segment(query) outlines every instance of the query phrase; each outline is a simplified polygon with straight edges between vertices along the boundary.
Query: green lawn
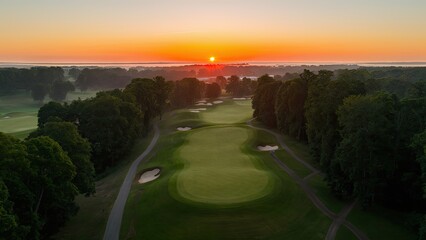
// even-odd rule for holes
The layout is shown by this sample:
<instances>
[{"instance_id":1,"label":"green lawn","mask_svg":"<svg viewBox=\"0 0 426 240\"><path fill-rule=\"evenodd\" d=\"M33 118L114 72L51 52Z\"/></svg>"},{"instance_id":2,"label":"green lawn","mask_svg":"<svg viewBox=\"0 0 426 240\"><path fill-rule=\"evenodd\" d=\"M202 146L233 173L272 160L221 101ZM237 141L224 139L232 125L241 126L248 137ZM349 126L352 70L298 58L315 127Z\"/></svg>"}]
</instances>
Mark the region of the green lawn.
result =
<instances>
[{"instance_id":1,"label":"green lawn","mask_svg":"<svg viewBox=\"0 0 426 240\"><path fill-rule=\"evenodd\" d=\"M15 94L7 95L0 96L0 132L8 133L14 136L22 139L28 136L31 132L37 128L37 113L39 109L43 104L38 102L34 102L29 92L21 91ZM91 97L97 93L94 91L89 91L87 92L70 92L67 97L67 102L78 99L79 98L83 99ZM47 97L44 102L46 103L51 100Z\"/></svg>"},{"instance_id":2,"label":"green lawn","mask_svg":"<svg viewBox=\"0 0 426 240\"><path fill-rule=\"evenodd\" d=\"M76 239L83 240L102 239L110 211L113 205L122 183L132 162L145 150L152 138L152 132L147 137L140 139L136 142L134 147L129 154L124 160L122 164L114 168L109 170L110 174L96 182L96 192L94 196L88 197L81 195L77 197L76 201L80 208L80 209L76 216L72 217L60 231L54 237L54 239L72 240Z\"/></svg>"},{"instance_id":3,"label":"green lawn","mask_svg":"<svg viewBox=\"0 0 426 240\"><path fill-rule=\"evenodd\" d=\"M371 240L391 239L406 240L414 240L418 239L415 233L408 230L404 224L404 220L408 218L400 212L395 211L378 206L375 206L367 210L362 210L360 206L356 206L350 213L347 219L361 230L365 232Z\"/></svg>"},{"instance_id":4,"label":"green lawn","mask_svg":"<svg viewBox=\"0 0 426 240\"><path fill-rule=\"evenodd\" d=\"M357 240L358 238L354 235L353 234L349 229L342 225L337 232L335 240Z\"/></svg>"},{"instance_id":5,"label":"green lawn","mask_svg":"<svg viewBox=\"0 0 426 240\"><path fill-rule=\"evenodd\" d=\"M349 204L345 201L340 200L333 195L330 190L323 178L323 177L319 175L315 175L306 180L308 183L315 192L322 202L332 211L337 214L341 211L345 204Z\"/></svg>"},{"instance_id":6,"label":"green lawn","mask_svg":"<svg viewBox=\"0 0 426 240\"><path fill-rule=\"evenodd\" d=\"M204 111L200 113L201 119L208 123L219 124L231 124L240 123L250 119L252 115L251 100L237 101L230 101L228 100L221 104L214 106L212 110Z\"/></svg>"},{"instance_id":7,"label":"green lawn","mask_svg":"<svg viewBox=\"0 0 426 240\"><path fill-rule=\"evenodd\" d=\"M311 173L311 170L304 166L303 164L296 160L285 151L286 150L280 149L282 150L275 151L276 156L296 173L299 177L303 178Z\"/></svg>"},{"instance_id":8,"label":"green lawn","mask_svg":"<svg viewBox=\"0 0 426 240\"><path fill-rule=\"evenodd\" d=\"M184 165L184 169L176 173L176 184L177 192L179 196L192 201L206 203L223 205L251 201L269 194L274 189L275 177L270 172L265 170L259 159L255 158L244 152L242 152L243 146L252 133L250 129L239 127L211 127L192 132L188 135L184 146L179 149L177 157L183 161Z\"/></svg>"},{"instance_id":9,"label":"green lawn","mask_svg":"<svg viewBox=\"0 0 426 240\"><path fill-rule=\"evenodd\" d=\"M159 167L163 170L158 180L145 184L138 184L136 177L126 207L121 232L121 239L233 239L324 239L331 220L324 216L311 202L300 188L285 172L278 168L269 153L259 151L255 148L259 142L258 136L264 135L263 131L254 130L237 124L234 126L208 127L186 132L169 132L162 135L153 153L149 162L139 167L139 173L148 168ZM249 117L251 111L248 104L237 104L231 102L208 110L202 114L202 120L212 117L216 123L238 123ZM223 108L227 111L226 121L217 120ZM271 135L262 141L274 141ZM273 184L266 184L264 179L272 180ZM230 117L236 111L240 117ZM179 184L184 185L183 195ZM221 193L220 188L226 190ZM178 115L173 118L179 119Z\"/></svg>"}]
</instances>

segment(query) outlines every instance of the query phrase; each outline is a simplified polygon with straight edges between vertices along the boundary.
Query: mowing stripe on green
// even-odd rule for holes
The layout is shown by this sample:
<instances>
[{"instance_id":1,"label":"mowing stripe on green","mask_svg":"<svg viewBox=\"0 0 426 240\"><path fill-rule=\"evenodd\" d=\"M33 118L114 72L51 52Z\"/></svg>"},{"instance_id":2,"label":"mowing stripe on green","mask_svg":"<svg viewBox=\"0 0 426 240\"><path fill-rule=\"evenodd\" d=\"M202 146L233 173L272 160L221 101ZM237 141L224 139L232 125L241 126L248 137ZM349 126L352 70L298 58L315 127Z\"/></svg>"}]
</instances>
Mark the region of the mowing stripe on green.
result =
<instances>
[{"instance_id":1,"label":"mowing stripe on green","mask_svg":"<svg viewBox=\"0 0 426 240\"><path fill-rule=\"evenodd\" d=\"M252 132L248 129L239 127L223 127L221 128L207 128L196 131L188 135L186 144L179 151L179 155L185 165L184 169L179 172L176 178L176 185L178 194L182 197L191 201L210 204L223 205L240 203L250 201L264 197L274 189L274 180L271 172L264 169L257 158L253 157L242 151L245 143L249 138Z\"/></svg>"}]
</instances>

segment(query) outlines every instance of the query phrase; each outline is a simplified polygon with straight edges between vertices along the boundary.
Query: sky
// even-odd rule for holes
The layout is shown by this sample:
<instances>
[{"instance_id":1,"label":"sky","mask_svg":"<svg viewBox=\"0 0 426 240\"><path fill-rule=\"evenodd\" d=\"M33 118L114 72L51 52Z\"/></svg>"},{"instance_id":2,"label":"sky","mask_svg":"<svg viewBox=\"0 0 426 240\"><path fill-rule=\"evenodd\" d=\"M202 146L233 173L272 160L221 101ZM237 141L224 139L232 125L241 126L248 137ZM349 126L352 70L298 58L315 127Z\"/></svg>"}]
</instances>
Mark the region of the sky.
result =
<instances>
[{"instance_id":1,"label":"sky","mask_svg":"<svg viewBox=\"0 0 426 240\"><path fill-rule=\"evenodd\" d=\"M44 0L0 0L0 62L28 62L37 63L58 62L190 62L207 62L211 56L215 56L218 63L237 62L386 62L393 61L403 62L426 61L426 0L243 0Z\"/></svg>"}]
</instances>

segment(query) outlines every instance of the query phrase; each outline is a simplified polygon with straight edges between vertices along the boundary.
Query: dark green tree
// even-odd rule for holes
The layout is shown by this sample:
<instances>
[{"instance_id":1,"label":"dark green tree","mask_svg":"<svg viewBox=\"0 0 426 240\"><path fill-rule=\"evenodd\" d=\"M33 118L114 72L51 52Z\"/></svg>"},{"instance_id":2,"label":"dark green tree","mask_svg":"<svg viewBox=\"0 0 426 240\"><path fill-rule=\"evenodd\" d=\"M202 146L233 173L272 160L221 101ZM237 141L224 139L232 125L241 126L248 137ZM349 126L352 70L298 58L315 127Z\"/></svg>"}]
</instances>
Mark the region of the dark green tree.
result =
<instances>
[{"instance_id":1,"label":"dark green tree","mask_svg":"<svg viewBox=\"0 0 426 240\"><path fill-rule=\"evenodd\" d=\"M65 100L68 93L68 92L73 91L75 90L74 86L71 82L67 81L54 81L50 89L50 93L49 94L50 98L56 101L61 101Z\"/></svg>"},{"instance_id":2,"label":"dark green tree","mask_svg":"<svg viewBox=\"0 0 426 240\"><path fill-rule=\"evenodd\" d=\"M211 83L213 84L207 84L206 87L205 97L212 99L218 98L221 94L221 90L220 86L216 83Z\"/></svg>"},{"instance_id":3,"label":"dark green tree","mask_svg":"<svg viewBox=\"0 0 426 240\"><path fill-rule=\"evenodd\" d=\"M81 137L75 124L68 122L47 122L35 132L31 133L30 137L32 138L40 136L47 136L58 142L62 149L66 152L76 169L76 175L72 181L81 194L85 194L87 196L95 192L95 185L94 178L95 174L93 164L90 160L91 154L91 146L87 139Z\"/></svg>"},{"instance_id":4,"label":"dark green tree","mask_svg":"<svg viewBox=\"0 0 426 240\"><path fill-rule=\"evenodd\" d=\"M31 94L34 101L36 101L43 102L48 92L48 86L42 83L37 83L39 84L35 84L32 88Z\"/></svg>"},{"instance_id":5,"label":"dark green tree","mask_svg":"<svg viewBox=\"0 0 426 240\"><path fill-rule=\"evenodd\" d=\"M46 238L54 233L72 216L77 212L78 208L74 202L74 199L78 192L77 188L72 182L76 174L75 167L67 155L62 149L59 144L50 138L44 136L31 139L25 142L31 169L31 188L36 201L31 207L42 223L41 234L42 238Z\"/></svg>"},{"instance_id":6,"label":"dark green tree","mask_svg":"<svg viewBox=\"0 0 426 240\"><path fill-rule=\"evenodd\" d=\"M347 179L343 179L346 183L348 180L351 184L351 189L347 189L347 185L340 189L340 183L335 183L336 190L343 194L351 194L360 198L364 206L368 206L375 201L376 195L382 194L386 185L387 181L395 171L397 167L393 152L396 128L394 121L398 103L396 98L390 94L380 93L372 96L352 96L345 99L343 105L339 108L337 113L339 124L341 128L340 132L342 139L338 146L335 159L333 163L335 167L339 167Z\"/></svg>"},{"instance_id":7,"label":"dark green tree","mask_svg":"<svg viewBox=\"0 0 426 240\"><path fill-rule=\"evenodd\" d=\"M307 81L299 78L300 79L296 79L284 82L279 89L277 93L276 103L275 104L277 120L277 125L280 131L295 138L299 140L306 140L306 130L305 103L308 93L308 85Z\"/></svg>"}]
</instances>

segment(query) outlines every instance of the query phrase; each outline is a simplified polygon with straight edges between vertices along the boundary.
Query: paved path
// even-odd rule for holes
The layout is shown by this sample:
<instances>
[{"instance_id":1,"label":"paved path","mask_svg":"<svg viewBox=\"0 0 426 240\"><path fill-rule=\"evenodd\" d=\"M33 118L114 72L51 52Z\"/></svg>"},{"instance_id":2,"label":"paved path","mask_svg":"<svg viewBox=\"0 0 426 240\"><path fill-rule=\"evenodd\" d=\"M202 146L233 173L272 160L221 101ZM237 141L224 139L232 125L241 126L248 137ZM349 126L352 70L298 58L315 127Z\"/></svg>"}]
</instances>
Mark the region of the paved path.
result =
<instances>
[{"instance_id":1,"label":"paved path","mask_svg":"<svg viewBox=\"0 0 426 240\"><path fill-rule=\"evenodd\" d=\"M252 125L252 121L255 119L250 119L252 120L247 121L247 125L252 128L265 131L275 136L282 148L290 155L295 159L301 163L306 167L312 171L312 173L316 174L320 174L320 171L315 168L311 165L296 155L284 142L281 135L269 129L258 127Z\"/></svg>"},{"instance_id":2,"label":"paved path","mask_svg":"<svg viewBox=\"0 0 426 240\"><path fill-rule=\"evenodd\" d=\"M287 173L291 177L295 180L295 181L302 189L315 206L325 215L332 219L333 221L329 228L326 236L326 240L334 240L336 235L337 231L342 224L348 228L358 239L363 240L368 240L369 238L360 230L352 224L345 220L347 216L352 209L355 205L356 201L344 207L339 214L336 214L327 208L307 183L306 180L313 176L317 174L323 175L320 171L316 169L302 159L297 156L283 141L281 136L277 133L268 129L253 126L251 122L255 119L252 119L246 123L249 127L265 131L275 136L282 148L288 152L292 157L304 165L313 172L307 176L303 179L299 177L296 173L277 157L272 150L270 153L277 165Z\"/></svg>"},{"instance_id":3,"label":"paved path","mask_svg":"<svg viewBox=\"0 0 426 240\"><path fill-rule=\"evenodd\" d=\"M109 216L103 239L106 240L118 240L119 238L120 230L124 209L131 187L133 181L135 177L138 165L143 161L146 156L150 153L156 144L159 137L159 130L157 125L155 123L154 128L154 136L149 145L141 155L134 161L129 169L127 174L122 184L118 195Z\"/></svg>"}]
</instances>

